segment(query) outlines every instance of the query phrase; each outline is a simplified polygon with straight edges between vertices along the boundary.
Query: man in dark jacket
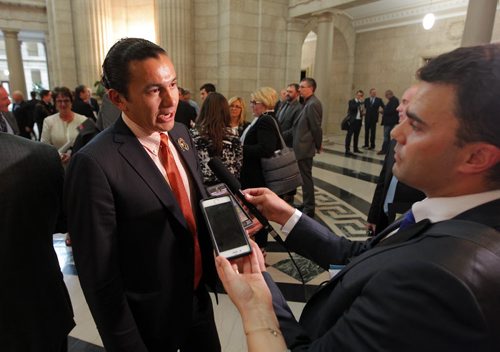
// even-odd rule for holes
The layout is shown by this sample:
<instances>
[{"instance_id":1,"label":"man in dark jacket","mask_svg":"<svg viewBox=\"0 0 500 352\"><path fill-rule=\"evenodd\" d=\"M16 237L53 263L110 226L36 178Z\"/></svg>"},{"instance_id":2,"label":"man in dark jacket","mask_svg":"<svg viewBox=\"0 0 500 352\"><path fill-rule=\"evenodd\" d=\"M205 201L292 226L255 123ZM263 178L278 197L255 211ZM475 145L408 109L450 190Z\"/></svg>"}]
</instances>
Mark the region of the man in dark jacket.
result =
<instances>
[{"instance_id":1,"label":"man in dark jacket","mask_svg":"<svg viewBox=\"0 0 500 352\"><path fill-rule=\"evenodd\" d=\"M382 149L376 154L380 155L384 155L387 153L390 141L390 134L395 125L398 123L399 118L398 114L397 109L399 102L398 98L394 96L393 92L390 90L385 91L385 96L388 100L383 113L382 120L382 124L384 127L384 139Z\"/></svg>"}]
</instances>

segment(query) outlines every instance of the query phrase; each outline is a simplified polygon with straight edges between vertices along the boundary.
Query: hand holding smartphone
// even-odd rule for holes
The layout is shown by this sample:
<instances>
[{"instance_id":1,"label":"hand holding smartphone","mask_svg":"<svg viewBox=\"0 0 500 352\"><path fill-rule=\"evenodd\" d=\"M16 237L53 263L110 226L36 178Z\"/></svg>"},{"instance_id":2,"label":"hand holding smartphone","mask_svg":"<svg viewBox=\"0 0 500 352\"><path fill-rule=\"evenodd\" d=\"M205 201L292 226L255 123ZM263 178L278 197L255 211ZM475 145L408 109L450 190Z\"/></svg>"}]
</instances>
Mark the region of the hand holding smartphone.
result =
<instances>
[{"instance_id":1,"label":"hand holding smartphone","mask_svg":"<svg viewBox=\"0 0 500 352\"><path fill-rule=\"evenodd\" d=\"M250 254L251 248L247 236L234 207L233 202L230 196L222 196L220 197L209 198L200 201L201 209L209 230L214 248L217 254L226 258L231 259Z\"/></svg>"}]
</instances>

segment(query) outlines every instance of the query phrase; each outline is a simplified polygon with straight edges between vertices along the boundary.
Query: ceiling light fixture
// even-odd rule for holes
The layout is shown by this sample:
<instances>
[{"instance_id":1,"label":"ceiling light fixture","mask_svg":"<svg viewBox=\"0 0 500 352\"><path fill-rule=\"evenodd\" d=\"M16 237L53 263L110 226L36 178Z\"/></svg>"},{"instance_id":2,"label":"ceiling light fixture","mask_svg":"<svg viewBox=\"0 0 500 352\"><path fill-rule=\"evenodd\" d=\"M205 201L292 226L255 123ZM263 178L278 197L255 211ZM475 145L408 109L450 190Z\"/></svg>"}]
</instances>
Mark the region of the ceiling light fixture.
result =
<instances>
[{"instance_id":1,"label":"ceiling light fixture","mask_svg":"<svg viewBox=\"0 0 500 352\"><path fill-rule=\"evenodd\" d=\"M430 30L433 26L435 22L435 15L432 13L427 13L424 17L422 23L424 29L426 30Z\"/></svg>"}]
</instances>

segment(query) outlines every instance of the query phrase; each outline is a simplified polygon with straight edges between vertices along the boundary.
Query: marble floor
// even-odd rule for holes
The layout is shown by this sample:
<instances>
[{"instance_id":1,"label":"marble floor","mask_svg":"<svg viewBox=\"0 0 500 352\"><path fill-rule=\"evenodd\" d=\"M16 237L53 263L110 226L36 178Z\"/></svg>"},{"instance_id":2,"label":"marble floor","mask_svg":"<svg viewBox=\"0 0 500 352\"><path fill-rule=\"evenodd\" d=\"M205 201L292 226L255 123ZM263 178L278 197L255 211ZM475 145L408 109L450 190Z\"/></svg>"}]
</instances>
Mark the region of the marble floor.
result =
<instances>
[{"instance_id":1,"label":"marble floor","mask_svg":"<svg viewBox=\"0 0 500 352\"><path fill-rule=\"evenodd\" d=\"M383 161L383 156L376 155L376 151L368 151L348 157L344 156L343 135L325 137L322 153L317 155L314 160L313 174L315 185L317 207L316 212L316 219L331 228L334 233L355 240L366 239L365 220ZM321 283L329 279L329 274L313 263L295 254L292 254L302 274L305 284L304 286L299 275L288 255L280 245L270 240L266 262L269 272L284 293L296 317L300 316L305 301L317 288ZM75 315L76 327L71 331L69 341L69 352L104 351L102 343L84 298L74 266L71 248L64 245L64 235L57 233L54 237L54 244L69 292L71 297ZM235 307L225 294L220 294L218 306L212 294L216 322L224 352L238 352L246 351L246 345L240 317ZM296 198L296 203L300 203L300 189ZM377 139L377 145L381 146L381 141ZM379 136L383 135L378 131Z\"/></svg>"}]
</instances>

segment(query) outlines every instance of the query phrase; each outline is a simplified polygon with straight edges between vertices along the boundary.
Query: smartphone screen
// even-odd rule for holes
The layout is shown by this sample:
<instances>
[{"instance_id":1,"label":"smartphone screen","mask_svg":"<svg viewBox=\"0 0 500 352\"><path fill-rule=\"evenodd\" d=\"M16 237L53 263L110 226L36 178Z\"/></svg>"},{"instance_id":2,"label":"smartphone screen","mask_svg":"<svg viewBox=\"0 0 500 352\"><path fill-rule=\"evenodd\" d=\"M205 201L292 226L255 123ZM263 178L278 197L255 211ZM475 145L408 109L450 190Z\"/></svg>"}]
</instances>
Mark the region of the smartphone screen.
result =
<instances>
[{"instance_id":1,"label":"smartphone screen","mask_svg":"<svg viewBox=\"0 0 500 352\"><path fill-rule=\"evenodd\" d=\"M232 201L242 225L246 228L250 227L253 223L252 219L244 209L241 204L227 187L224 183L221 183L216 185L208 187L207 191L211 196L215 197L220 196L227 195L231 196Z\"/></svg>"},{"instance_id":2,"label":"smartphone screen","mask_svg":"<svg viewBox=\"0 0 500 352\"><path fill-rule=\"evenodd\" d=\"M220 255L229 259L245 255L250 253L251 249L247 239L247 236L237 215L230 196L221 196L223 197L212 198L201 201L202 210L208 225L216 251Z\"/></svg>"}]
</instances>

